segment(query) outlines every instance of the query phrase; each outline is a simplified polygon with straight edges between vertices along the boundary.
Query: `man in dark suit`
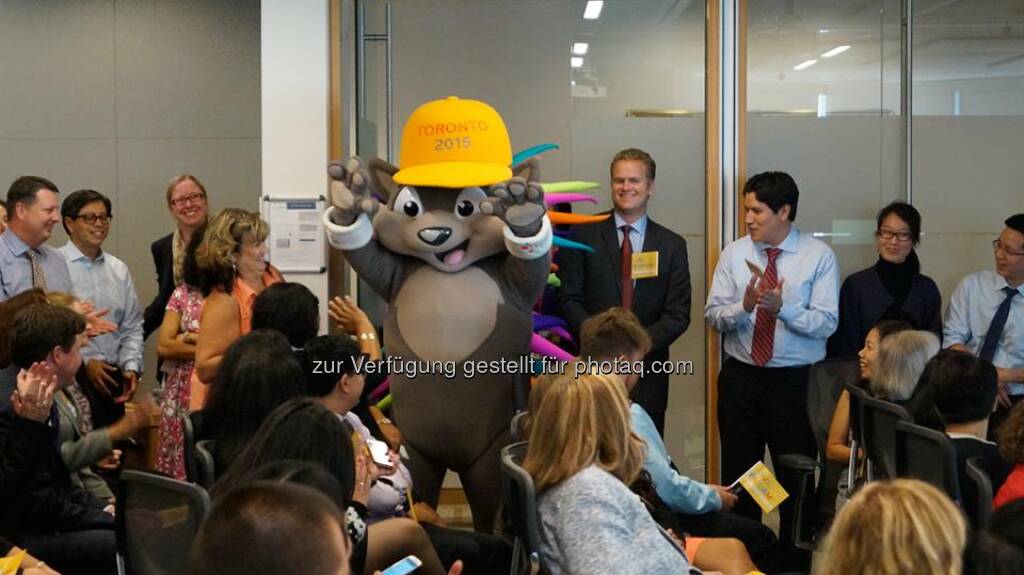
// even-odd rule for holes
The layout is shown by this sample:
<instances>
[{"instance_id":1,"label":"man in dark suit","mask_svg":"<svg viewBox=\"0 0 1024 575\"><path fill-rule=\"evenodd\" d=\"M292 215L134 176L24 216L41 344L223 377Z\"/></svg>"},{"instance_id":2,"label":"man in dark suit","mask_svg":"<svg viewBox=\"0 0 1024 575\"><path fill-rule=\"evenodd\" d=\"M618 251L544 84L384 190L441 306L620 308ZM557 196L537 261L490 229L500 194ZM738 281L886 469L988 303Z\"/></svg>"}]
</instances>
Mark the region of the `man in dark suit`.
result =
<instances>
[{"instance_id":1,"label":"man in dark suit","mask_svg":"<svg viewBox=\"0 0 1024 575\"><path fill-rule=\"evenodd\" d=\"M594 253L565 249L558 252L559 275L562 284L558 297L559 310L576 338L584 320L614 306L630 309L636 314L652 339L652 349L644 358L645 373L634 389L633 398L653 419L660 434L664 435L664 418L667 405L669 373L651 373L651 363L669 360L669 347L687 328L690 322L691 289L686 244L682 237L650 219L647 214L648 201L655 191L656 164L648 153L631 147L621 151L611 161L612 216L603 222L575 227L573 239L594 248Z\"/></svg>"}]
</instances>

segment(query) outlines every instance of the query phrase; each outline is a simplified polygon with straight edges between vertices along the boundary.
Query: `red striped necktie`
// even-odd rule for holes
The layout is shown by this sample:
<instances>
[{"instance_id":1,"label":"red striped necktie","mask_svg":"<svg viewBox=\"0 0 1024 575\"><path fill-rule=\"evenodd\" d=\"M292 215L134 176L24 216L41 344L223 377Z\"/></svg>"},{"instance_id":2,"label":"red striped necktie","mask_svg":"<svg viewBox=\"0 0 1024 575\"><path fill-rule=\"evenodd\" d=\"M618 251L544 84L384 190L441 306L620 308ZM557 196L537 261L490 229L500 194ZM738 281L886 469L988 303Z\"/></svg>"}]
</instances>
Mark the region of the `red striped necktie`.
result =
<instances>
[{"instance_id":1,"label":"red striped necktie","mask_svg":"<svg viewBox=\"0 0 1024 575\"><path fill-rule=\"evenodd\" d=\"M763 366L773 357L774 335L777 317L758 307L755 323L751 354L754 363L758 366ZM765 289L775 289L778 283L778 277L776 261L781 253L780 248L769 248L765 250L768 258L768 264L761 282Z\"/></svg>"}]
</instances>

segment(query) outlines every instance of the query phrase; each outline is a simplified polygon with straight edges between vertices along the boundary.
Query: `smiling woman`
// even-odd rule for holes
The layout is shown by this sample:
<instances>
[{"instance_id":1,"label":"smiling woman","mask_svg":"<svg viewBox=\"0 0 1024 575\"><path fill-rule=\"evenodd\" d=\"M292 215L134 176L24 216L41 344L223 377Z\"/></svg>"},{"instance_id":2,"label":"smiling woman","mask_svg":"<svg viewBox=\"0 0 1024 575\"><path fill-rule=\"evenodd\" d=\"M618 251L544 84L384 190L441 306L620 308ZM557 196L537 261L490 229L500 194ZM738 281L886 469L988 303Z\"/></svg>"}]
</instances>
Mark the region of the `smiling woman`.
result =
<instances>
[{"instance_id":1,"label":"smiling woman","mask_svg":"<svg viewBox=\"0 0 1024 575\"><path fill-rule=\"evenodd\" d=\"M924 329L941 335L941 296L935 281L920 273L920 264L915 249L921 237L921 216L915 208L907 203L896 201L882 208L877 214L875 235L878 259L875 265L850 275L844 282L840 294L839 324L835 333L829 340L828 349L829 357L853 357L864 345L868 331L881 319L896 319L908 322L916 329Z\"/></svg>"}]
</instances>

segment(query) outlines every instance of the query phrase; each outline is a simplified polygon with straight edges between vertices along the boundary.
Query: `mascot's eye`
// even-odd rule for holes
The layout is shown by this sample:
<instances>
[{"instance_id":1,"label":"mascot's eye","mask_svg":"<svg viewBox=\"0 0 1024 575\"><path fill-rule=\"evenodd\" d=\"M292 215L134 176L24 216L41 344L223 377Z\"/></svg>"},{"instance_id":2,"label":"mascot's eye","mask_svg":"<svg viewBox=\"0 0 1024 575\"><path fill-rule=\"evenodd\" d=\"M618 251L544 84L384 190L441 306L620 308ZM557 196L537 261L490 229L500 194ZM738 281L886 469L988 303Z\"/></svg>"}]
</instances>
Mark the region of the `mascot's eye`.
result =
<instances>
[{"instance_id":1,"label":"mascot's eye","mask_svg":"<svg viewBox=\"0 0 1024 575\"><path fill-rule=\"evenodd\" d=\"M403 187L395 199L394 208L397 212L399 210L407 216L413 218L417 217L423 210L422 205L415 188L407 187Z\"/></svg>"},{"instance_id":2,"label":"mascot's eye","mask_svg":"<svg viewBox=\"0 0 1024 575\"><path fill-rule=\"evenodd\" d=\"M455 212L459 218L465 218L471 216L478 211L478 206L481 200L486 199L486 194L480 187L470 187L462 190L457 198L455 202Z\"/></svg>"}]
</instances>

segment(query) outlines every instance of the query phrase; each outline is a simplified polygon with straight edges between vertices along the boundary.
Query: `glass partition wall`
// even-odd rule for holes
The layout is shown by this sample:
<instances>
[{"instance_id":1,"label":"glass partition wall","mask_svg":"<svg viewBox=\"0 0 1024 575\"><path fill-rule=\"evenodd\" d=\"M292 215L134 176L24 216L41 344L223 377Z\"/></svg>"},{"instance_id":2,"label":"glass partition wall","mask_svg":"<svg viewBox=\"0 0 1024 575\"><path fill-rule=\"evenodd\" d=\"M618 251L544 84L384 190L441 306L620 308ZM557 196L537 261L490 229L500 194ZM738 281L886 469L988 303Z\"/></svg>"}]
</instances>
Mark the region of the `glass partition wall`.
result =
<instances>
[{"instance_id":1,"label":"glass partition wall","mask_svg":"<svg viewBox=\"0 0 1024 575\"><path fill-rule=\"evenodd\" d=\"M692 324L673 349L673 358L694 361L694 376L676 376L671 383L666 441L682 472L716 481L717 431L713 417L706 418L719 365L716 345L706 346L702 310L707 278L705 264L714 265L716 249L705 258L705 248L743 234L741 220L715 216L735 212L737 190L747 175L774 168L792 173L802 192L797 226L831 243L845 275L874 263L874 216L879 208L894 199L908 200L922 211L924 235L919 250L924 271L937 280L945 301L962 275L993 264L990 243L1007 215L1024 210L1021 170L1015 168L1024 135L1024 11L1014 0L610 0L601 3L581 0L438 0L426 1L340 0L350 25L343 37L343 63L351 77L342 121L350 143L346 152L397 159L402 122L419 103L449 95L478 98L495 106L508 123L515 150L550 141L561 148L542 157L544 181L579 179L601 182L595 211L609 208L608 161L617 150L633 145L650 151L660 165L651 216L687 238L693 289ZM359 301L378 316L384 306L369 289L359 289ZM712 129L728 131L738 144L719 146ZM595 18L583 17L595 5L602 6ZM735 92L721 90L732 80Z\"/></svg>"}]
</instances>

